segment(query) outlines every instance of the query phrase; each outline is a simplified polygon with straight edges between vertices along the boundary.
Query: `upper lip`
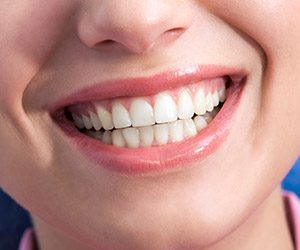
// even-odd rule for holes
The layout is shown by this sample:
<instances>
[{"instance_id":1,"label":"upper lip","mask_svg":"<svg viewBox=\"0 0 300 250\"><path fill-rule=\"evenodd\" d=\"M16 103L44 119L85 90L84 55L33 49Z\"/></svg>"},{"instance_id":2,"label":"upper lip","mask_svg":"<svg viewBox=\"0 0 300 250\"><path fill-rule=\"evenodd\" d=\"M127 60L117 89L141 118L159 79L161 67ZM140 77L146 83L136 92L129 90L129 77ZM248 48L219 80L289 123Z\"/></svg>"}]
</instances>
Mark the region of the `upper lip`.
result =
<instances>
[{"instance_id":1,"label":"upper lip","mask_svg":"<svg viewBox=\"0 0 300 250\"><path fill-rule=\"evenodd\" d=\"M59 110L68 106L80 103L92 101L97 101L129 96L146 96L183 85L212 78L226 76L242 78L248 74L245 69L230 67L219 65L197 65L189 67L173 69L159 74L148 77L127 78L111 80L90 85L88 85L80 89L75 91L67 96L62 98L56 102L47 107L51 114L55 114Z\"/></svg>"}]
</instances>

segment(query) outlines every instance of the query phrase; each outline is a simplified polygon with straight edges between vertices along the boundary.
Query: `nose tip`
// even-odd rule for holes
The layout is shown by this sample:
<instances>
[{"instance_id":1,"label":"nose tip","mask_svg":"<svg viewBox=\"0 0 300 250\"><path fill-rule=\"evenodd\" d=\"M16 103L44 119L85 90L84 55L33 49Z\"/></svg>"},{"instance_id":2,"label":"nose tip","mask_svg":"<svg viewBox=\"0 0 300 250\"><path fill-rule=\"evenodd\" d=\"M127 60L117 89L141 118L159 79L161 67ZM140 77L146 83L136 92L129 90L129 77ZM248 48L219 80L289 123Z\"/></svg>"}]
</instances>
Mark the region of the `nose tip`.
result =
<instances>
[{"instance_id":1,"label":"nose tip","mask_svg":"<svg viewBox=\"0 0 300 250\"><path fill-rule=\"evenodd\" d=\"M145 53L157 46L170 44L185 32L191 24L193 18L190 11L181 11L185 1L173 0L138 0L140 1L132 0L123 1L115 0L102 0L96 5L90 5L87 11L81 16L78 27L78 33L82 42L91 48L97 49L102 48L102 49L116 47L121 47L133 53ZM177 2L181 2L181 6L177 4Z\"/></svg>"}]
</instances>

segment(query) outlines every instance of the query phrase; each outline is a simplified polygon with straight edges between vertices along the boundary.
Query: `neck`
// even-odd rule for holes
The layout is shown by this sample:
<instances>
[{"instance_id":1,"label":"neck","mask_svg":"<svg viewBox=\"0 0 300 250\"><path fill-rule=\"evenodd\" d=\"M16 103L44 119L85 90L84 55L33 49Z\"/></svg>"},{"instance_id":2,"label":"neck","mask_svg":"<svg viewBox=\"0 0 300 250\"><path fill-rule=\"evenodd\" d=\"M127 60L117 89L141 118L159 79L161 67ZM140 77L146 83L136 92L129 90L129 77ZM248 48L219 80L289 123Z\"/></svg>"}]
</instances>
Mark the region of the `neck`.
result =
<instances>
[{"instance_id":1,"label":"neck","mask_svg":"<svg viewBox=\"0 0 300 250\"><path fill-rule=\"evenodd\" d=\"M201 250L259 250L263 249L282 250L294 250L292 239L285 213L284 205L280 188L277 188L251 216L237 229L218 243ZM85 245L57 231L52 227L33 215L32 218L40 250L75 250L90 249Z\"/></svg>"}]
</instances>

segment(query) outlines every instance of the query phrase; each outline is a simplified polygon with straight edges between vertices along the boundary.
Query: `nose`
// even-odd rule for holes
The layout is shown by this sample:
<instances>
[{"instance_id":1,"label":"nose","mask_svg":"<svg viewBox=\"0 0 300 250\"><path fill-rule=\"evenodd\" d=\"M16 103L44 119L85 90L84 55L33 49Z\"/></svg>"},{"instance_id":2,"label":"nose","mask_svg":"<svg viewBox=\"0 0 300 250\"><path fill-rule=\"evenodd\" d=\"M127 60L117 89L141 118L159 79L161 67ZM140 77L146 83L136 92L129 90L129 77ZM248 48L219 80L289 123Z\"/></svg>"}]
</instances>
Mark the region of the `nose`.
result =
<instances>
[{"instance_id":1,"label":"nose","mask_svg":"<svg viewBox=\"0 0 300 250\"><path fill-rule=\"evenodd\" d=\"M188 30L193 20L192 9L187 0L103 0L95 1L86 2L80 15L78 26L78 33L79 37L84 44L91 48L98 49L102 49L116 47L125 49L133 53L145 53L157 46L166 46L172 43L179 37Z\"/></svg>"}]
</instances>

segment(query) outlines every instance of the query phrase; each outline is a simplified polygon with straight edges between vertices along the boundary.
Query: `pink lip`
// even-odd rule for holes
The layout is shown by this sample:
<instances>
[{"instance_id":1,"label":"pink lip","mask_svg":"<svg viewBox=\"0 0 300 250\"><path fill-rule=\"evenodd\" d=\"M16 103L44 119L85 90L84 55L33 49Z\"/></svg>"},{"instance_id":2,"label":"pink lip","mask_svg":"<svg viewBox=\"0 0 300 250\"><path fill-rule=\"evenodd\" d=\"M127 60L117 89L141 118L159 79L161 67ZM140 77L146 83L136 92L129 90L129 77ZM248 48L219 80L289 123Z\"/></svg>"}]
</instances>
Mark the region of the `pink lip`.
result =
<instances>
[{"instance_id":1,"label":"pink lip","mask_svg":"<svg viewBox=\"0 0 300 250\"><path fill-rule=\"evenodd\" d=\"M150 77L146 77L116 80L85 88L67 97L50 107L51 113L54 118L67 136L78 148L81 152L97 166L106 168L115 171L128 174L138 174L161 170L174 168L180 166L190 166L192 162L201 160L215 151L225 139L229 133L233 118L241 96L242 90L246 80L247 73L245 70L225 67L221 66L197 66L193 68L174 70ZM176 87L184 84L227 75L240 77L244 78L243 82L235 83L228 89L228 97L221 110L211 123L195 137L179 142L156 147L132 149L128 148L120 148L110 145L105 144L81 133L74 127L73 123L66 119L63 113L63 108L70 105L88 101L96 100L109 99L124 96L147 96L167 89Z\"/></svg>"}]
</instances>

